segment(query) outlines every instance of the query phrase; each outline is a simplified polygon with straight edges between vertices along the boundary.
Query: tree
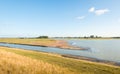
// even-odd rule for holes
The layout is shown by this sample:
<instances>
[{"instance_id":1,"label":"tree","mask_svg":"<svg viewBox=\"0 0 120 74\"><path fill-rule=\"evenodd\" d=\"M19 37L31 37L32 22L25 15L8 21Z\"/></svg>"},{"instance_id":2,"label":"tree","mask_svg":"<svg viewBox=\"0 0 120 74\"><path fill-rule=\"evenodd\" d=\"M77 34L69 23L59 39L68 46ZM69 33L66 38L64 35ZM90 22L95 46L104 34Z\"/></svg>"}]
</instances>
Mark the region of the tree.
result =
<instances>
[{"instance_id":1,"label":"tree","mask_svg":"<svg viewBox=\"0 0 120 74\"><path fill-rule=\"evenodd\" d=\"M38 36L40 37L36 37L39 38L50 38L47 36Z\"/></svg>"},{"instance_id":2,"label":"tree","mask_svg":"<svg viewBox=\"0 0 120 74\"><path fill-rule=\"evenodd\" d=\"M94 35L90 35L90 38L94 38Z\"/></svg>"}]
</instances>

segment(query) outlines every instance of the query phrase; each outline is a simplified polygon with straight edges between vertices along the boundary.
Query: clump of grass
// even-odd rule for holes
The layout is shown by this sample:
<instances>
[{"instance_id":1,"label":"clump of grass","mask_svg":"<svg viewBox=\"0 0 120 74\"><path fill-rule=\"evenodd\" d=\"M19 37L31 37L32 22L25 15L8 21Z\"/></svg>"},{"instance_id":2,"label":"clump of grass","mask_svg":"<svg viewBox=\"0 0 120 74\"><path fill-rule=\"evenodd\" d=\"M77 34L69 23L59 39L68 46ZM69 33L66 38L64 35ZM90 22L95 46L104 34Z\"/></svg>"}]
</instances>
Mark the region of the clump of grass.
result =
<instances>
[{"instance_id":1,"label":"clump of grass","mask_svg":"<svg viewBox=\"0 0 120 74\"><path fill-rule=\"evenodd\" d=\"M10 52L2 51L0 49L0 74L66 74L70 72L67 70L67 69L59 67L60 66L50 64L46 62L44 62L40 60L38 62L38 60L23 56Z\"/></svg>"}]
</instances>

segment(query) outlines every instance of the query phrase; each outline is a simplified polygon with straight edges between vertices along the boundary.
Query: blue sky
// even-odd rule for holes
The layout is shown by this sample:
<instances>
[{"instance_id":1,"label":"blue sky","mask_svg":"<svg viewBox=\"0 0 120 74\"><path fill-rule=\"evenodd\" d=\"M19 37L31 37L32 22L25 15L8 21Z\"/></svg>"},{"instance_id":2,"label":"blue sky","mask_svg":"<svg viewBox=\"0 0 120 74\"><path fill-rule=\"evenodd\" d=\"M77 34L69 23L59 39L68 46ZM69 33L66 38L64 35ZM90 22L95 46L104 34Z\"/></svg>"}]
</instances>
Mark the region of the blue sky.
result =
<instances>
[{"instance_id":1,"label":"blue sky","mask_svg":"<svg viewBox=\"0 0 120 74\"><path fill-rule=\"evenodd\" d=\"M42 35L55 36L87 36L91 35L106 36L120 36L120 0L0 0L0 37L33 37Z\"/></svg>"}]
</instances>

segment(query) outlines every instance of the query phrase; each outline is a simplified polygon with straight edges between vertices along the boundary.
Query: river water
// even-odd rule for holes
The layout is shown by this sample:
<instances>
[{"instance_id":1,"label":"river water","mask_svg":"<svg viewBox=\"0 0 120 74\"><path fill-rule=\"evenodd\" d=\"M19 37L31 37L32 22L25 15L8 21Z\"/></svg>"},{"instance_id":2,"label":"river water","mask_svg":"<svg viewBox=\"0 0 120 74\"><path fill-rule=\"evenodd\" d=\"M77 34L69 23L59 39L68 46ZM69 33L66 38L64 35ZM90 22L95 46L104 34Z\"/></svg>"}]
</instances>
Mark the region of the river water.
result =
<instances>
[{"instance_id":1,"label":"river water","mask_svg":"<svg viewBox=\"0 0 120 74\"><path fill-rule=\"evenodd\" d=\"M19 48L29 50L35 50L45 52L57 53L61 54L65 54L74 55L87 57L94 58L101 60L105 60L110 61L119 62L120 64L120 40L118 39L113 39L109 40L66 40L72 45L77 46L88 49L89 50L74 50L64 49L56 48L48 47L32 46L26 45L14 44L0 43L0 46L6 46L14 48Z\"/></svg>"}]
</instances>

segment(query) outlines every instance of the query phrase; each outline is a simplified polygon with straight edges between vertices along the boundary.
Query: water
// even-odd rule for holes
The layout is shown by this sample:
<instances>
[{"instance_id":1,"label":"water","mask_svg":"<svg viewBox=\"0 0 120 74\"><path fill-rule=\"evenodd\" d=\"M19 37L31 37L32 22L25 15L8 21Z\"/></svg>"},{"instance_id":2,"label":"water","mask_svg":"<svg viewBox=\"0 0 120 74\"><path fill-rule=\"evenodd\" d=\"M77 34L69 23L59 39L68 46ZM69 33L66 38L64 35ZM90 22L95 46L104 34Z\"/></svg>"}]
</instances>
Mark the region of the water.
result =
<instances>
[{"instance_id":1,"label":"water","mask_svg":"<svg viewBox=\"0 0 120 74\"><path fill-rule=\"evenodd\" d=\"M101 60L105 60L110 61L119 62L120 64L120 40L110 39L112 40L67 40L70 44L81 47L89 49L87 50L72 50L64 49L56 48L48 47L32 46L25 45L13 44L0 43L0 46L7 46L15 48L19 48L29 50L34 50L46 52L56 53L63 54L75 55L79 56L83 56L87 57L94 58Z\"/></svg>"},{"instance_id":2,"label":"water","mask_svg":"<svg viewBox=\"0 0 120 74\"><path fill-rule=\"evenodd\" d=\"M104 60L112 61L116 62L120 62L120 40L116 39L113 39L109 40L71 40L67 42L72 43L74 43L72 42L77 43L74 45L82 47L90 49L88 51L86 52L87 51L82 51L82 53L79 53L83 56L85 56L99 59Z\"/></svg>"}]
</instances>

